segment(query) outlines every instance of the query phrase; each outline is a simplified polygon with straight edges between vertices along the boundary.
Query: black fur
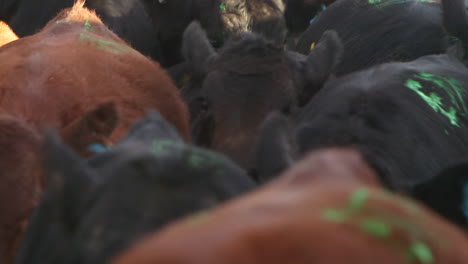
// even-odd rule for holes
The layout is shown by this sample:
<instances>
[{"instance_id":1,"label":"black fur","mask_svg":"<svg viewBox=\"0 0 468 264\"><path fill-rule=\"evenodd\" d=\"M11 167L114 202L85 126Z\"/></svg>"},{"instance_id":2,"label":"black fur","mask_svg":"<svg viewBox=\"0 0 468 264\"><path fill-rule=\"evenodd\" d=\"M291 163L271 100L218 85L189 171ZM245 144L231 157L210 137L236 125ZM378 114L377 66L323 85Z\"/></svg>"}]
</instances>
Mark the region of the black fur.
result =
<instances>
[{"instance_id":1,"label":"black fur","mask_svg":"<svg viewBox=\"0 0 468 264\"><path fill-rule=\"evenodd\" d=\"M213 207L220 203L252 189L254 185L245 172L223 156L184 143L172 127L157 114L153 113L145 120L138 122L123 141L107 152L99 154L87 161L82 160L55 137L48 137L46 153L46 167L48 174L48 186L39 205L30 221L29 226L22 244L17 263L40 264L61 263L106 263L114 256L142 237L159 229L171 221L201 210Z\"/></svg>"}]
</instances>

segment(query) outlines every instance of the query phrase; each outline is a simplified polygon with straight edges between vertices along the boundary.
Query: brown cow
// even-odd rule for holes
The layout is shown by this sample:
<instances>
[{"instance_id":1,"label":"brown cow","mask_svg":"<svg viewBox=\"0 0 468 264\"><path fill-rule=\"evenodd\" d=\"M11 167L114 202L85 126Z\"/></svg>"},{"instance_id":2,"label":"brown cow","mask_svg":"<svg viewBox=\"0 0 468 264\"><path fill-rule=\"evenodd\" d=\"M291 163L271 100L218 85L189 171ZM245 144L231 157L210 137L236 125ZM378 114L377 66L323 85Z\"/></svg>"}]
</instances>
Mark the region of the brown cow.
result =
<instances>
[{"instance_id":1,"label":"brown cow","mask_svg":"<svg viewBox=\"0 0 468 264\"><path fill-rule=\"evenodd\" d=\"M462 232L415 202L379 188L375 182L375 176L355 152L341 150L332 150L310 155L281 178L258 191L227 204L211 213L199 214L170 226L154 236L148 238L125 253L113 263L118 264L147 264L151 263L192 264L267 264L311 264L376 264L401 264L405 263L422 264L437 263L464 264L468 263L468 241Z\"/></svg>"},{"instance_id":2,"label":"brown cow","mask_svg":"<svg viewBox=\"0 0 468 264\"><path fill-rule=\"evenodd\" d=\"M73 8L63 11L40 32L32 36L19 39L0 48L0 115L5 116L0 121L0 263L8 263L13 257L16 244L21 235L31 210L35 206L40 190L41 173L37 151L45 128L50 127L59 130L67 143L71 145L82 155L92 155L87 146L96 143L107 145L112 144L124 136L133 122L145 116L147 108L155 108L188 140L189 136L188 116L186 107L179 95L178 91L165 72L154 62L134 50L109 30L94 13L83 7L83 1L78 1Z\"/></svg>"},{"instance_id":3,"label":"brown cow","mask_svg":"<svg viewBox=\"0 0 468 264\"><path fill-rule=\"evenodd\" d=\"M29 126L24 122L13 118L9 116L1 115L0 118L0 223L0 263L12 263L16 246L25 228L27 219L39 198L39 185L36 168L38 167L37 153L39 145L39 135Z\"/></svg>"},{"instance_id":4,"label":"brown cow","mask_svg":"<svg viewBox=\"0 0 468 264\"><path fill-rule=\"evenodd\" d=\"M6 44L18 39L18 37L12 30L9 26L9 25L2 21L0 21L0 47Z\"/></svg>"},{"instance_id":5,"label":"brown cow","mask_svg":"<svg viewBox=\"0 0 468 264\"><path fill-rule=\"evenodd\" d=\"M29 37L22 38L15 42L0 49L0 110L24 119L41 129L47 126L55 127L65 133L66 141L71 144L81 153L86 154L86 146L94 141L98 143L114 143L123 136L134 121L145 116L147 108L155 108L188 139L189 127L186 107L179 95L178 91L166 73L155 63L133 49L109 30L93 12L83 7L83 1L78 1L73 8L64 10L39 33Z\"/></svg>"}]
</instances>

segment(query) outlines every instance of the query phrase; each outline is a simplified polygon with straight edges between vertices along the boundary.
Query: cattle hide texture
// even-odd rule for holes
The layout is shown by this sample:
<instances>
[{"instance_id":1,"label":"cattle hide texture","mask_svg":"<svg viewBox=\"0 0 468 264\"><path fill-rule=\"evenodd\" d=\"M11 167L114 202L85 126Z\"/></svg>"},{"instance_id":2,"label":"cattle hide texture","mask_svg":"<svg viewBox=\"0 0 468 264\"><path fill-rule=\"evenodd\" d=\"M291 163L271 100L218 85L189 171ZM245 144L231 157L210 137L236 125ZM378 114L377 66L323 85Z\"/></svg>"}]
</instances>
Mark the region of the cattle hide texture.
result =
<instances>
[{"instance_id":1,"label":"cattle hide texture","mask_svg":"<svg viewBox=\"0 0 468 264\"><path fill-rule=\"evenodd\" d=\"M187 111L177 89L163 70L156 64L133 49L104 26L95 13L83 8L83 2L79 1L72 9L63 11L39 33L32 36L22 38L0 47L0 112L2 116L0 123L0 235L0 263L8 263L13 257L16 246L39 195L41 185L45 184L40 164L40 156L37 150L41 142L44 130L50 127L58 129L72 147L82 155L91 155L88 146L97 143L107 145L113 144L123 137L134 121L144 117L148 108L158 109L178 130L185 138L189 139L189 129Z\"/></svg>"},{"instance_id":2,"label":"cattle hide texture","mask_svg":"<svg viewBox=\"0 0 468 264\"><path fill-rule=\"evenodd\" d=\"M0 263L4 263L9 264L13 262L18 244L25 229L29 216L39 199L40 189L40 167L37 157L40 143L39 136L29 125L22 121L10 116L1 114L0 119L0 210Z\"/></svg>"},{"instance_id":3,"label":"cattle hide texture","mask_svg":"<svg viewBox=\"0 0 468 264\"><path fill-rule=\"evenodd\" d=\"M0 49L0 57L3 62L0 66L0 108L14 115L25 119L40 129L50 126L65 131L67 135L74 135L66 140L81 153L93 139L111 144L116 142L125 135L127 130L133 122L145 115L146 109L157 108L165 118L176 126L178 130L185 138L189 137L189 127L186 107L179 95L179 91L174 85L165 71L157 64L136 51L109 30L94 13L83 7L83 2L78 2L73 8L62 12L39 33L19 40ZM75 133L69 130L74 129Z\"/></svg>"},{"instance_id":4,"label":"cattle hide texture","mask_svg":"<svg viewBox=\"0 0 468 264\"><path fill-rule=\"evenodd\" d=\"M363 0L342 0L332 4L325 10L321 12L302 35L294 50L307 55L313 48L315 43L326 30L336 30L343 42L345 48L343 59L335 72L337 76L364 69L386 62L399 61L410 61L426 55L443 53L449 46L449 36L442 19L442 14L439 0L413 0L405 1L383 0L379 1ZM447 16L454 14L453 9Z\"/></svg>"},{"instance_id":5,"label":"cattle hide texture","mask_svg":"<svg viewBox=\"0 0 468 264\"><path fill-rule=\"evenodd\" d=\"M467 240L463 232L448 223L416 202L381 189L375 183L375 175L353 151L335 149L316 153L308 156L276 181L252 193L227 203L218 209L201 213L172 224L163 230L148 237L115 259L114 264L152 264L156 263L199 264L277 264L303 264L307 263L322 264L373 264L440 263L463 264L468 262Z\"/></svg>"}]
</instances>

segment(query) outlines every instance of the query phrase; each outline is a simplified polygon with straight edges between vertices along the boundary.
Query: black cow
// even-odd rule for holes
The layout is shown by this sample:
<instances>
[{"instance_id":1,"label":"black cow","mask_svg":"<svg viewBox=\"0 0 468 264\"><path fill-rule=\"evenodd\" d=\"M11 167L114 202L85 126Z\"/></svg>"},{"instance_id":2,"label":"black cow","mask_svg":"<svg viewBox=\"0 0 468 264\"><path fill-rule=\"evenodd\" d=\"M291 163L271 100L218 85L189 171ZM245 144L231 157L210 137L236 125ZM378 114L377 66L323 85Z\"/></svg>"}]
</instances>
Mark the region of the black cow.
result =
<instances>
[{"instance_id":1,"label":"black cow","mask_svg":"<svg viewBox=\"0 0 468 264\"><path fill-rule=\"evenodd\" d=\"M425 55L444 53L451 44L451 38L443 26L439 0L410 0L406 1L388 0L338 0L321 13L303 34L297 45L296 50L301 53L308 54L325 30L335 30L342 40L345 47L345 52L342 61L336 70L337 76L369 67L381 63L395 61L410 61ZM447 16L459 11L451 9Z\"/></svg>"},{"instance_id":2,"label":"black cow","mask_svg":"<svg viewBox=\"0 0 468 264\"><path fill-rule=\"evenodd\" d=\"M282 46L269 41L253 33L244 33L228 41L217 54L210 44L199 24L193 22L184 34L184 54L191 73L191 78L183 89L183 95L188 102L192 117L193 130L192 135L196 143L219 151L227 155L247 170L252 169L253 159L253 147L258 127L270 111L282 110L286 112L292 111L305 102L317 91L329 76L330 72L339 59L342 50L341 44L334 32L326 32L316 50L306 57L299 54L285 51Z\"/></svg>"},{"instance_id":3,"label":"black cow","mask_svg":"<svg viewBox=\"0 0 468 264\"><path fill-rule=\"evenodd\" d=\"M95 9L97 14L101 17L104 23L115 33L128 42L134 48L144 54L158 60L160 55L160 49L159 44L156 39L156 32L146 11L140 0L87 0L85 6L91 9ZM72 7L76 0L2 0L0 3L0 20L7 22L16 34L21 37L34 34L42 28L63 9Z\"/></svg>"},{"instance_id":4,"label":"black cow","mask_svg":"<svg viewBox=\"0 0 468 264\"><path fill-rule=\"evenodd\" d=\"M228 199L252 189L254 185L246 173L223 156L185 144L174 128L165 121L157 113L152 113L147 119L136 123L125 139L113 148L104 153L98 154L86 162L80 159L71 149L64 145L54 136L48 138L46 153L46 165L48 173L48 186L30 221L19 255L17 263L77 263L106 263L113 256L144 235L161 227L172 220L200 210L212 207ZM91 146L96 151L101 150L95 146Z\"/></svg>"},{"instance_id":5,"label":"black cow","mask_svg":"<svg viewBox=\"0 0 468 264\"><path fill-rule=\"evenodd\" d=\"M389 63L375 66L367 70L350 74L326 83L324 87L312 98L300 114L290 123L279 117L270 117L264 125L261 140L259 140L257 154L259 177L263 180L267 180L290 165L292 161L310 151L323 148L341 146L351 147L359 150L368 163L378 174L383 184L393 190L418 197L440 212L440 206L436 205L437 199L446 199L442 195L430 198L430 190L447 181L445 189L439 189L439 194L450 190L449 186L458 186L461 194L463 190L456 178L434 178L439 172L455 163L468 157L468 69L454 56L445 54L425 56L414 61L403 63ZM441 203L461 210L460 194ZM458 216L451 219L460 224L460 210ZM454 201L457 205L448 205Z\"/></svg>"}]
</instances>

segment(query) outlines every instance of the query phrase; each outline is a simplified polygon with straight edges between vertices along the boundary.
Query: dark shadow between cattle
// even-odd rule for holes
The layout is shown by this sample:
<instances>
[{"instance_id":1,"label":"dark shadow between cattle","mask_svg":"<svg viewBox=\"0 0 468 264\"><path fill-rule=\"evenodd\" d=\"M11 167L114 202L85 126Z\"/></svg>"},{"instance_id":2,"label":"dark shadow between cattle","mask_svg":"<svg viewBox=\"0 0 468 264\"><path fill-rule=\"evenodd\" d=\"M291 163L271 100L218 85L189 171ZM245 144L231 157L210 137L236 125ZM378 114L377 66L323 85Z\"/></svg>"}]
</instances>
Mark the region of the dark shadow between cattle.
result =
<instances>
[{"instance_id":1,"label":"dark shadow between cattle","mask_svg":"<svg viewBox=\"0 0 468 264\"><path fill-rule=\"evenodd\" d=\"M468 231L468 161L464 161L443 170L429 181L419 185L415 186L411 192L414 198L428 205L435 211L458 225Z\"/></svg>"},{"instance_id":2,"label":"dark shadow between cattle","mask_svg":"<svg viewBox=\"0 0 468 264\"><path fill-rule=\"evenodd\" d=\"M146 234L157 230L171 221L200 210L213 207L222 202L252 189L254 185L245 172L223 156L185 144L183 140L173 127L156 112L151 112L147 118L136 123L125 138L115 146L102 153L97 154L87 161L83 160L68 147L61 142L55 134L49 134L45 146L45 166L48 178L47 187L40 203L33 215L20 251L17 263L40 264L63 263L105 263L110 258Z\"/></svg>"},{"instance_id":3,"label":"dark shadow between cattle","mask_svg":"<svg viewBox=\"0 0 468 264\"><path fill-rule=\"evenodd\" d=\"M192 120L192 137L197 144L213 149L227 155L247 170L253 170L253 148L258 130L260 125L270 112L279 111L294 113L314 95L331 76L330 73L338 63L342 54L342 46L338 37L334 31L326 32L314 51L308 56L286 51L282 47L257 34L245 33L230 39L223 48L215 52L200 25L194 21L187 29L184 35L184 47L183 52L192 76L182 91L183 95L189 106Z\"/></svg>"}]
</instances>

